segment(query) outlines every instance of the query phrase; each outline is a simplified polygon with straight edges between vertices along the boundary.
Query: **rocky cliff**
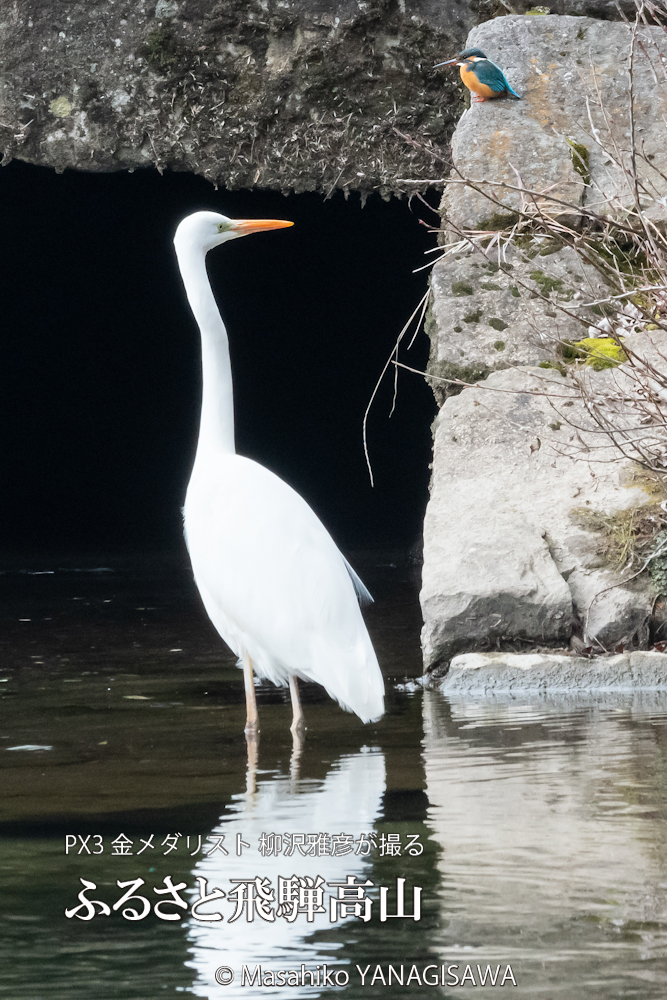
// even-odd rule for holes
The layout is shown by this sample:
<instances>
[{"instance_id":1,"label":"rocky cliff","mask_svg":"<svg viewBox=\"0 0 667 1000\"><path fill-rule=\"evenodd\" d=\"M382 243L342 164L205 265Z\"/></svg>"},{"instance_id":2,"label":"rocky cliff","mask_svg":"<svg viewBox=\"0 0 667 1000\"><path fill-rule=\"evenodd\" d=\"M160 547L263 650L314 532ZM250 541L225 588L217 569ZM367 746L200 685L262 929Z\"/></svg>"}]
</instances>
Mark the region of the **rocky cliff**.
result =
<instances>
[{"instance_id":1,"label":"rocky cliff","mask_svg":"<svg viewBox=\"0 0 667 1000\"><path fill-rule=\"evenodd\" d=\"M431 496L426 516L422 602L425 624L422 637L426 667L442 673L458 652L573 646L597 652L647 647L657 589L648 572L631 573L628 564L640 521L660 530L666 482L610 447L568 366L587 358L586 390L600 399L611 398L631 375L615 340L605 340L612 313L640 356L651 352L659 369L667 367L667 334L657 328L646 298L628 293L621 308L609 300L624 288L643 287L649 279L645 256L624 257L634 227L661 234L667 219L666 35L661 28L611 24L588 18L507 16L474 28L467 41L503 66L523 100L476 103L461 117L452 142L453 168L442 203L446 246L432 274L430 374L441 409L436 422ZM616 550L611 540L624 534L630 548ZM478 382L479 388L461 388L456 381ZM590 358L586 343L602 353Z\"/></svg>"},{"instance_id":2,"label":"rocky cliff","mask_svg":"<svg viewBox=\"0 0 667 1000\"><path fill-rule=\"evenodd\" d=\"M443 151L464 104L456 73L433 73L433 64L456 54L473 24L508 8L499 0L343 0L331 5L317 0L172 0L130 3L122 0L56 3L44 0L4 4L0 13L0 142L5 164L11 156L56 168L107 171L148 166L193 171L220 185L329 193L336 189L386 193L403 191L396 177L429 177L433 161L420 145L412 145L398 133ZM604 0L558 0L558 10L618 17L616 6ZM526 10L525 0L516 0L511 9Z\"/></svg>"}]
</instances>

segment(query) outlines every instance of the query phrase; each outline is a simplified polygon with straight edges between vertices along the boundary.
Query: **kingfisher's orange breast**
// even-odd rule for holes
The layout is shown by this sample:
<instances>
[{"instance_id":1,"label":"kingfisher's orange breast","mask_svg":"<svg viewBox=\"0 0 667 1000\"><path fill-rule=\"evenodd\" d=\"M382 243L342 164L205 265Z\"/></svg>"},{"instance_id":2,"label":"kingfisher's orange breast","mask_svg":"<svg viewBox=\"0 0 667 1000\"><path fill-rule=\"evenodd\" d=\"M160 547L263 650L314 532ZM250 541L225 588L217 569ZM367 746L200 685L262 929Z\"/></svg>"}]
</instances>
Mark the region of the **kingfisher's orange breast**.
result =
<instances>
[{"instance_id":1,"label":"kingfisher's orange breast","mask_svg":"<svg viewBox=\"0 0 667 1000\"><path fill-rule=\"evenodd\" d=\"M482 83L478 80L474 70L469 69L465 64L460 67L460 76L465 86L471 91L485 97L495 97L499 96L497 91L492 90L490 87Z\"/></svg>"}]
</instances>

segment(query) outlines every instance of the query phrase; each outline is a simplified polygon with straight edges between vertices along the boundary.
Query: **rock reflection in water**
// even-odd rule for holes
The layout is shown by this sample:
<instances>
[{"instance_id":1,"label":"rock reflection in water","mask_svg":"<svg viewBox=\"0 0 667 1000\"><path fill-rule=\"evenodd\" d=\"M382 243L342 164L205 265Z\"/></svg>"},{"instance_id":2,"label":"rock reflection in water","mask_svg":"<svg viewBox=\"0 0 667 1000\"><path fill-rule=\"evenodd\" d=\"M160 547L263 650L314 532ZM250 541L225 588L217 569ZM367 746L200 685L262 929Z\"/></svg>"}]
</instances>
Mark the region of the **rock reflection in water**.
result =
<instances>
[{"instance_id":1,"label":"rock reflection in water","mask_svg":"<svg viewBox=\"0 0 667 1000\"><path fill-rule=\"evenodd\" d=\"M580 702L535 697L522 703L511 699L450 700L425 692L425 766L432 828L440 845L441 907L446 926L437 950L443 960L464 964L512 963L518 981L517 996L597 1000L630 996L653 1000L665 997L664 959L667 954L667 874L665 794L667 771L667 697L651 696Z\"/></svg>"},{"instance_id":2,"label":"rock reflection in water","mask_svg":"<svg viewBox=\"0 0 667 1000\"><path fill-rule=\"evenodd\" d=\"M339 857L303 857L297 849L293 856L261 856L256 850L261 833L344 833L358 836L373 830L379 815L385 784L385 758L381 752L363 748L361 752L340 758L323 781L303 780L294 775L259 775L249 791L235 797L233 818L223 818L210 836L223 835L230 854L226 857L219 852L197 862L192 875L208 878L209 892L214 885L229 890L229 879L268 878L275 889L278 876L322 876L326 882L344 881L351 874L364 881L370 874L370 865L354 853ZM257 918L248 923L245 912L236 922L204 924L190 920L188 931L192 959L187 964L198 974L191 990L199 997L220 997L222 987L215 982L215 970L223 965L235 970L236 981L223 989L226 998L263 996L286 991L269 987L241 986L241 970L244 963L252 970L258 964L271 969L300 968L302 962L312 970L318 964L339 965L347 959L336 953L343 943L312 937L331 927L328 914L317 914L310 924L303 913L292 923L281 917L270 923ZM237 858L234 848L237 834L254 849ZM312 987L289 987L289 997L313 995ZM325 898L336 890L325 889Z\"/></svg>"}]
</instances>

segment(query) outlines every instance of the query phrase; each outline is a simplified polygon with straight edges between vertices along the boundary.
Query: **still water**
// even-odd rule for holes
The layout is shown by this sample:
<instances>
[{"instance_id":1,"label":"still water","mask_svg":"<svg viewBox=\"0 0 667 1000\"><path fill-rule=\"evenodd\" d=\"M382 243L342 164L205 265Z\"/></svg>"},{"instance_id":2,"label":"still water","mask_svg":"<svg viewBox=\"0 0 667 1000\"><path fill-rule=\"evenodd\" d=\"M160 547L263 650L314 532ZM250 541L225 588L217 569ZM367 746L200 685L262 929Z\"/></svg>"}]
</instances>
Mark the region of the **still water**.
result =
<instances>
[{"instance_id":1,"label":"still water","mask_svg":"<svg viewBox=\"0 0 667 1000\"><path fill-rule=\"evenodd\" d=\"M261 736L257 760L249 765L245 741L242 676L206 621L183 565L155 558L136 563L115 559L75 564L53 559L10 567L0 577L4 615L0 677L0 996L18 1000L138 1000L184 994L207 998L275 996L475 996L482 989L547 1000L663 999L667 993L667 698L641 696L580 700L445 699L412 681L420 674L419 613L414 580L391 556L365 555L354 560L377 598L367 618L388 682L388 712L378 725L363 726L311 686L303 692L308 729L303 747L291 744L289 703L274 687L259 688ZM241 985L242 965L264 973L302 969L350 978L347 986ZM329 909L339 883L362 886L357 910ZM161 903L162 920L152 912L137 921L145 904L135 898L108 915L99 911L131 892ZM90 921L64 915L78 906L83 879L96 886L86 896L99 902ZM198 915L222 914L222 921L194 920L188 909L202 893L227 892L226 897L202 905ZM405 917L396 917L398 878L405 879ZM218 985L215 971L229 967L236 975L231 985ZM413 920L413 887L422 887L420 921ZM488 964L502 986L478 985ZM277 915L279 878L288 889L282 915ZM387 887L387 920L380 921L380 886ZM178 897L167 889L185 882Z\"/></svg>"}]
</instances>

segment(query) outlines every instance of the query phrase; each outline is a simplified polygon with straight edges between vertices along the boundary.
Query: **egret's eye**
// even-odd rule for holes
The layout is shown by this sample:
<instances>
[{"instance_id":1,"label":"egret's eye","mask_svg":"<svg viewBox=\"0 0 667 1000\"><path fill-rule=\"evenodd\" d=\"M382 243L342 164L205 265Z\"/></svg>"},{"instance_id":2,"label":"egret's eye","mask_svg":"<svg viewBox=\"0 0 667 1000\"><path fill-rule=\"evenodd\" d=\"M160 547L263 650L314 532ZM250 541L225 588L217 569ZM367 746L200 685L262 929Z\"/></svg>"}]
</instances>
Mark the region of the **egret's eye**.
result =
<instances>
[{"instance_id":1,"label":"egret's eye","mask_svg":"<svg viewBox=\"0 0 667 1000\"><path fill-rule=\"evenodd\" d=\"M221 222L217 224L217 230L221 233L230 230L231 224L227 222Z\"/></svg>"}]
</instances>

